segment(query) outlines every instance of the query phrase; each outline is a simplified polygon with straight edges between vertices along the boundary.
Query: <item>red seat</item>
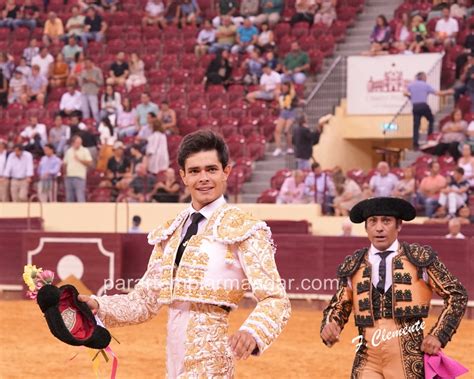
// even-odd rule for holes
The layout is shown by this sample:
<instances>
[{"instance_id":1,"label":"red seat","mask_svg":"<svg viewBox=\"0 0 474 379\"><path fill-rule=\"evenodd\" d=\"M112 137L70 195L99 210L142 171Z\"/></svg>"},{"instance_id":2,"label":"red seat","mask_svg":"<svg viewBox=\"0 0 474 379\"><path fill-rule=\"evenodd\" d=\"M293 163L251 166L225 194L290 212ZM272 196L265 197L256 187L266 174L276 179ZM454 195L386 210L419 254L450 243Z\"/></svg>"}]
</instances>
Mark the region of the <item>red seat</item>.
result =
<instances>
[{"instance_id":1,"label":"red seat","mask_svg":"<svg viewBox=\"0 0 474 379\"><path fill-rule=\"evenodd\" d=\"M309 28L309 24L306 22L301 22L294 24L292 28L291 29L291 35L296 38L298 38L309 35L308 34Z\"/></svg>"},{"instance_id":2,"label":"red seat","mask_svg":"<svg viewBox=\"0 0 474 379\"><path fill-rule=\"evenodd\" d=\"M291 27L290 24L286 23L279 23L275 26L274 31L274 33L277 40L280 40L282 37L287 36L289 35L291 31Z\"/></svg>"},{"instance_id":3,"label":"red seat","mask_svg":"<svg viewBox=\"0 0 474 379\"><path fill-rule=\"evenodd\" d=\"M239 134L234 134L229 137L226 142L229 148L229 151L231 159L235 160L237 159L245 156L245 137Z\"/></svg>"},{"instance_id":4,"label":"red seat","mask_svg":"<svg viewBox=\"0 0 474 379\"><path fill-rule=\"evenodd\" d=\"M272 189L279 191L285 179L291 176L291 170L287 169L281 169L276 172L271 179L271 185Z\"/></svg>"},{"instance_id":5,"label":"red seat","mask_svg":"<svg viewBox=\"0 0 474 379\"><path fill-rule=\"evenodd\" d=\"M181 136L186 135L198 130L197 124L198 124L196 119L192 118L185 118L187 119L180 120L179 123L179 129Z\"/></svg>"},{"instance_id":6,"label":"red seat","mask_svg":"<svg viewBox=\"0 0 474 379\"><path fill-rule=\"evenodd\" d=\"M238 194L240 193L245 182L245 171L242 167L236 166L238 167L234 167L227 179L227 194L234 195Z\"/></svg>"},{"instance_id":7,"label":"red seat","mask_svg":"<svg viewBox=\"0 0 474 379\"><path fill-rule=\"evenodd\" d=\"M275 204L279 191L275 189L271 188L264 191L260 195L257 200L257 203L262 203Z\"/></svg>"},{"instance_id":8,"label":"red seat","mask_svg":"<svg viewBox=\"0 0 474 379\"><path fill-rule=\"evenodd\" d=\"M360 187L366 180L366 176L363 170L359 169L352 169L348 171L347 170L346 176L351 179L355 181Z\"/></svg>"},{"instance_id":9,"label":"red seat","mask_svg":"<svg viewBox=\"0 0 474 379\"><path fill-rule=\"evenodd\" d=\"M310 33L315 39L318 39L324 35L327 34L328 30L328 28L326 24L321 23L317 23L312 26Z\"/></svg>"}]
</instances>

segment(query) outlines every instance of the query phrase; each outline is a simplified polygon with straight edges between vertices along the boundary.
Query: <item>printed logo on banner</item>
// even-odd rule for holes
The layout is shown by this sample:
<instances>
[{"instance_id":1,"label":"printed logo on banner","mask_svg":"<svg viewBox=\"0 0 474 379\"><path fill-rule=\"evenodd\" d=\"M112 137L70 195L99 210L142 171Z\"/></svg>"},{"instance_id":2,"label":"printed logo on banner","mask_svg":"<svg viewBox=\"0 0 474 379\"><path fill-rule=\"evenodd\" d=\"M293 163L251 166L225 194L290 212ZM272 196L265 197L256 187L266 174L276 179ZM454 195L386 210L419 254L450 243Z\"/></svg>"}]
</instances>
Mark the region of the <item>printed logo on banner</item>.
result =
<instances>
[{"instance_id":1,"label":"printed logo on banner","mask_svg":"<svg viewBox=\"0 0 474 379\"><path fill-rule=\"evenodd\" d=\"M374 80L372 75L367 83L367 90L369 93L378 92L404 92L410 82L409 78L405 80L403 71L397 68L396 63L392 63L391 69L383 73L383 78L377 78Z\"/></svg>"}]
</instances>

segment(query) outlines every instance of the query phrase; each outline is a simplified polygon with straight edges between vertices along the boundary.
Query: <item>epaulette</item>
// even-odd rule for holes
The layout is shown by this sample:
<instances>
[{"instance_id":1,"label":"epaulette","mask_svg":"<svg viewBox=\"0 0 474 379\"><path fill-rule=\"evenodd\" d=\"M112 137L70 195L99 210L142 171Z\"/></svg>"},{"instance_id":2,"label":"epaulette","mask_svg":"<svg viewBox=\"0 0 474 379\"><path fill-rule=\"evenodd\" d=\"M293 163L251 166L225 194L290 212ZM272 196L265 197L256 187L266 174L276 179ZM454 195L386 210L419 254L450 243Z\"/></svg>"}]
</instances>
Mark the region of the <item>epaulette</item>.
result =
<instances>
[{"instance_id":1,"label":"epaulette","mask_svg":"<svg viewBox=\"0 0 474 379\"><path fill-rule=\"evenodd\" d=\"M342 264L338 266L337 275L340 278L345 278L349 277L357 270L361 263L365 255L369 248L364 248L354 252L352 255L347 256Z\"/></svg>"},{"instance_id":2,"label":"epaulette","mask_svg":"<svg viewBox=\"0 0 474 379\"><path fill-rule=\"evenodd\" d=\"M403 243L402 245L405 253L409 261L413 264L418 267L427 267L431 265L435 261L437 257L437 253L429 246L422 246L417 244L413 244Z\"/></svg>"},{"instance_id":3,"label":"epaulette","mask_svg":"<svg viewBox=\"0 0 474 379\"><path fill-rule=\"evenodd\" d=\"M270 229L265 222L254 219L251 215L234 206L224 206L217 216L213 226L213 237L218 241L225 244L232 244L244 241L254 234L259 230L264 230L266 233L268 238L271 239L271 233Z\"/></svg>"}]
</instances>

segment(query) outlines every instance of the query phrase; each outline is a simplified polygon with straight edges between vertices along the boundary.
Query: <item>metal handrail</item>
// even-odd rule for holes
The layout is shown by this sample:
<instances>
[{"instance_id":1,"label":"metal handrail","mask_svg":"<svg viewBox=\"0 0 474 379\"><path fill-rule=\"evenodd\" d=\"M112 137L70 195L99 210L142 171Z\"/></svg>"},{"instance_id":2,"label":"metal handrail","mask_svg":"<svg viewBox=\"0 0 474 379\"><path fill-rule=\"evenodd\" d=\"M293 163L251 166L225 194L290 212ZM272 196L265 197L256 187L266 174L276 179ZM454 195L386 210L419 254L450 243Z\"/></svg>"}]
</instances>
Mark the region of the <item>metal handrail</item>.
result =
<instances>
[{"instance_id":1,"label":"metal handrail","mask_svg":"<svg viewBox=\"0 0 474 379\"><path fill-rule=\"evenodd\" d=\"M314 97L328 78L329 76L333 71L337 65L342 59L343 58L342 56L338 56L333 62L328 69L319 82L312 91L308 97L305 101L307 105Z\"/></svg>"},{"instance_id":2,"label":"metal handrail","mask_svg":"<svg viewBox=\"0 0 474 379\"><path fill-rule=\"evenodd\" d=\"M130 227L129 222L130 222L129 217L129 203L127 198L125 197L124 197L121 202L125 202L126 204L126 224L127 228L126 227L127 233ZM119 196L117 196L117 198L115 202L115 233L118 233L118 212Z\"/></svg>"},{"instance_id":3,"label":"metal handrail","mask_svg":"<svg viewBox=\"0 0 474 379\"><path fill-rule=\"evenodd\" d=\"M28 198L27 209L27 229L28 231L31 230L31 216L30 209L32 200L36 198L37 200L38 198L38 203L40 206L40 218L43 219L43 205L38 195L37 194L33 194Z\"/></svg>"}]
</instances>

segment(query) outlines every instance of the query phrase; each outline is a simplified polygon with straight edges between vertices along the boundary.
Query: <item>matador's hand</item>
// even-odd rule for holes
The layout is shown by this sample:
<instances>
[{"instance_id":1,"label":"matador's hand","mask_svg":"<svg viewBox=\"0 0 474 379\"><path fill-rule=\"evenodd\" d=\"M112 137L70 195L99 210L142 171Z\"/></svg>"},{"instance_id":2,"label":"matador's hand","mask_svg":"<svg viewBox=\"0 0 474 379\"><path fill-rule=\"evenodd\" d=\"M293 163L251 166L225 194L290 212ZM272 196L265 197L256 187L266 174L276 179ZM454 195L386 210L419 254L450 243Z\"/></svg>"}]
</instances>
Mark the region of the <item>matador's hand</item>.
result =
<instances>
[{"instance_id":1,"label":"matador's hand","mask_svg":"<svg viewBox=\"0 0 474 379\"><path fill-rule=\"evenodd\" d=\"M251 354L257 346L257 344L254 337L249 333L245 331L238 331L230 337L229 342L232 350L237 360L238 359L247 359Z\"/></svg>"},{"instance_id":2,"label":"matador's hand","mask_svg":"<svg viewBox=\"0 0 474 379\"><path fill-rule=\"evenodd\" d=\"M339 326L335 321L331 321L330 323L326 324L321 333L321 337L329 347L333 347L331 346L339 341L339 336L341 332L341 328Z\"/></svg>"},{"instance_id":3,"label":"matador's hand","mask_svg":"<svg viewBox=\"0 0 474 379\"><path fill-rule=\"evenodd\" d=\"M441 343L438 338L432 335L426 335L421 345L421 351L422 351L427 354L431 355L435 355L436 354L440 351L441 347Z\"/></svg>"}]
</instances>

